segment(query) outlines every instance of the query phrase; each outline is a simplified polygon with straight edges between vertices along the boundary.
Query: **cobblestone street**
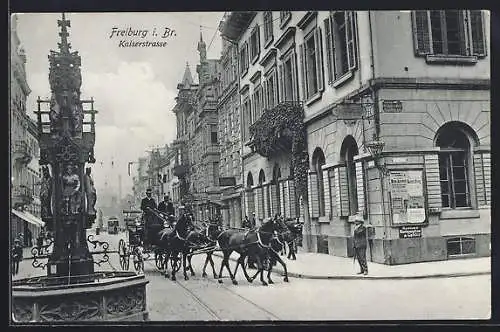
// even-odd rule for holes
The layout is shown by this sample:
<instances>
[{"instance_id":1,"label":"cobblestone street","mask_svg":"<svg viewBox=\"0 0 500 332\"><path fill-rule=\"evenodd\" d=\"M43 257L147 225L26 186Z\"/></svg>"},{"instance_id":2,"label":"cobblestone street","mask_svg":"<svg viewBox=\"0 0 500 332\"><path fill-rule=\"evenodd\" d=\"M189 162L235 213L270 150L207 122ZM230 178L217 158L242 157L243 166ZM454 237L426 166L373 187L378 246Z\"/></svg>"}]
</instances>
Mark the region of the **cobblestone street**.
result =
<instances>
[{"instance_id":1,"label":"cobblestone street","mask_svg":"<svg viewBox=\"0 0 500 332\"><path fill-rule=\"evenodd\" d=\"M179 272L177 282L165 278L157 269L153 260L148 260L145 265L145 273L149 283L147 287L147 301L150 321L170 321L213 320L217 321L238 320L366 320L485 319L489 318L491 305L490 290L491 278L487 275L479 276L448 278L427 278L415 280L322 280L291 278L289 283L285 283L280 275L273 274L274 285L264 287L257 281L251 284L246 281L242 272L238 272L237 279L240 285L232 285L227 275L222 285L213 279L210 268L206 269L210 277L205 278L201 277L204 256L195 256L192 260L196 275L185 281ZM15 279L45 272L31 268L31 260L24 260L21 265L19 274ZM114 235L103 233L96 238L109 241L111 250L116 250L120 238L125 238L125 233ZM118 254L112 253L108 262L95 270L120 270ZM214 257L217 273L220 266L220 258ZM133 270L133 263L131 258L129 267ZM233 269L235 263L231 260L230 264Z\"/></svg>"}]
</instances>

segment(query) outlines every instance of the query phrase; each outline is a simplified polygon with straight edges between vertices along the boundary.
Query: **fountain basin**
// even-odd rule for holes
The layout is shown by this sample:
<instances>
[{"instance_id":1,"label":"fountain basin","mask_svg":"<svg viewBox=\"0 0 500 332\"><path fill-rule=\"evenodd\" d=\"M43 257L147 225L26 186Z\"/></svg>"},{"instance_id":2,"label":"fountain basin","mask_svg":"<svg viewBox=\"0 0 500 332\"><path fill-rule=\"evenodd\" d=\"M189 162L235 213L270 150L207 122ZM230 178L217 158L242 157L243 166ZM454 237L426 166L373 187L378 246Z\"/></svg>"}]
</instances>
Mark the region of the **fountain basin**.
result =
<instances>
[{"instance_id":1,"label":"fountain basin","mask_svg":"<svg viewBox=\"0 0 500 332\"><path fill-rule=\"evenodd\" d=\"M146 304L146 286L148 282L143 275L138 275L134 272L122 271L124 272L101 271L91 275L92 282L87 275L82 278L86 282L78 282L78 276L73 276L71 281L67 278L57 278L44 276L21 279L12 282L12 318L14 322L22 323L37 322L67 322L94 321L148 321L148 314Z\"/></svg>"}]
</instances>

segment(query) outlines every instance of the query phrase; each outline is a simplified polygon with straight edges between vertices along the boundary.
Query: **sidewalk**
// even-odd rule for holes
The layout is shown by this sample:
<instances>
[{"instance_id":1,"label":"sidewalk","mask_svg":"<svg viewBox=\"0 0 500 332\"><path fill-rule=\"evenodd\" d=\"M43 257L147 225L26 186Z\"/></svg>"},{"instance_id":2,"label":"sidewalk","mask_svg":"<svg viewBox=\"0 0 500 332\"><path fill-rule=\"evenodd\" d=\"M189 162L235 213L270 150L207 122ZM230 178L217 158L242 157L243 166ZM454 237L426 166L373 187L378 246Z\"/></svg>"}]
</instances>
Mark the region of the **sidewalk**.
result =
<instances>
[{"instance_id":1,"label":"sidewalk","mask_svg":"<svg viewBox=\"0 0 500 332\"><path fill-rule=\"evenodd\" d=\"M288 271L288 276L292 277L308 279L409 279L432 278L443 278L478 275L491 275L491 257L472 258L441 261L406 264L402 265L388 265L368 262L369 275L356 275L359 270L359 265L357 261L353 264L353 258L339 257L325 254L301 252L301 248L296 256L297 260L289 260L284 256L280 256L285 263ZM284 271L281 264L277 263L272 270L283 275ZM230 259L234 261L240 256L236 253L232 253ZM214 256L222 257L222 252L215 252Z\"/></svg>"}]
</instances>

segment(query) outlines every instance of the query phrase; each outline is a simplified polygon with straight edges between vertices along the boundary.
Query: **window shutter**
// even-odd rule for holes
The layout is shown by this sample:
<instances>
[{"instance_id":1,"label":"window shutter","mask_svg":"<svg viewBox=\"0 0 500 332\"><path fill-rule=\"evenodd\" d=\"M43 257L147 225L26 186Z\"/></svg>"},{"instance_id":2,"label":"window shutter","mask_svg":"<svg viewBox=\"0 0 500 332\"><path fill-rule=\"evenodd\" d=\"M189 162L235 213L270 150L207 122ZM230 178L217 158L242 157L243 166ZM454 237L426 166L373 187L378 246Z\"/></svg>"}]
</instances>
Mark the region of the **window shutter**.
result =
<instances>
[{"instance_id":1,"label":"window shutter","mask_svg":"<svg viewBox=\"0 0 500 332\"><path fill-rule=\"evenodd\" d=\"M475 181L476 190L476 194L478 206L482 206L486 205L486 199L485 186L484 179L485 181L483 170L483 161L481 153L475 153L473 158Z\"/></svg>"},{"instance_id":2,"label":"window shutter","mask_svg":"<svg viewBox=\"0 0 500 332\"><path fill-rule=\"evenodd\" d=\"M263 213L262 198L263 192L262 187L258 187L256 190L257 202L256 216L259 218L263 218Z\"/></svg>"},{"instance_id":3,"label":"window shutter","mask_svg":"<svg viewBox=\"0 0 500 332\"><path fill-rule=\"evenodd\" d=\"M328 82L329 84L333 82L334 78L333 73L333 57L332 50L333 52L332 37L332 33L331 18L329 17L325 19L324 18L325 36L326 40L327 58L327 72Z\"/></svg>"},{"instance_id":4,"label":"window shutter","mask_svg":"<svg viewBox=\"0 0 500 332\"><path fill-rule=\"evenodd\" d=\"M253 189L252 191L246 191L245 193L246 203L245 201L246 205L247 216L250 218L251 214L256 211L255 210L254 193Z\"/></svg>"},{"instance_id":5,"label":"window shutter","mask_svg":"<svg viewBox=\"0 0 500 332\"><path fill-rule=\"evenodd\" d=\"M263 86L264 96L263 100L264 100L263 106L265 109L269 109L268 96L268 82L266 81L264 81Z\"/></svg>"},{"instance_id":6,"label":"window shutter","mask_svg":"<svg viewBox=\"0 0 500 332\"><path fill-rule=\"evenodd\" d=\"M331 207L330 198L331 200L330 193L330 182L328 174L328 170L323 170L323 188L324 192L325 216L329 218L330 219L331 211Z\"/></svg>"},{"instance_id":7,"label":"window shutter","mask_svg":"<svg viewBox=\"0 0 500 332\"><path fill-rule=\"evenodd\" d=\"M337 216L337 205L336 201L337 201L336 189L337 187L335 179L335 171L336 170L332 169L328 171L329 183L329 187L330 207L331 215L333 216Z\"/></svg>"},{"instance_id":8,"label":"window shutter","mask_svg":"<svg viewBox=\"0 0 500 332\"><path fill-rule=\"evenodd\" d=\"M315 32L315 45L316 53L315 51L316 59L316 69L317 73L316 77L317 81L318 91L323 91L324 89L324 71L323 56L322 37L321 28L319 27L318 26Z\"/></svg>"},{"instance_id":9,"label":"window shutter","mask_svg":"<svg viewBox=\"0 0 500 332\"><path fill-rule=\"evenodd\" d=\"M248 50L248 42L245 42L244 46L245 48L245 69L248 69L249 65L249 55L250 57Z\"/></svg>"},{"instance_id":10,"label":"window shutter","mask_svg":"<svg viewBox=\"0 0 500 332\"><path fill-rule=\"evenodd\" d=\"M308 184L308 202L310 217L315 218L319 217L319 198L317 184L317 174L315 173L309 173Z\"/></svg>"},{"instance_id":11,"label":"window shutter","mask_svg":"<svg viewBox=\"0 0 500 332\"><path fill-rule=\"evenodd\" d=\"M299 46L300 55L301 67L302 80L301 78L302 92L302 94L303 100L307 100L307 81L306 72L305 59L306 59L304 43Z\"/></svg>"},{"instance_id":12,"label":"window shutter","mask_svg":"<svg viewBox=\"0 0 500 332\"><path fill-rule=\"evenodd\" d=\"M278 185L274 184L273 184L269 186L270 193L271 211L271 216L272 218L275 214L280 213L278 203L278 195L277 191Z\"/></svg>"},{"instance_id":13,"label":"window shutter","mask_svg":"<svg viewBox=\"0 0 500 332\"><path fill-rule=\"evenodd\" d=\"M278 67L278 73L279 79L278 77L279 95L279 101L281 102L285 101L284 98L285 94L284 93L285 88L284 75L284 68L283 64L280 64Z\"/></svg>"},{"instance_id":14,"label":"window shutter","mask_svg":"<svg viewBox=\"0 0 500 332\"><path fill-rule=\"evenodd\" d=\"M291 56L291 61L292 67L291 65L292 71L291 75L292 77L292 90L293 88L292 95L293 101L295 101L299 100L299 94L297 86L298 81L297 74L297 64L296 55L294 51Z\"/></svg>"},{"instance_id":15,"label":"window shutter","mask_svg":"<svg viewBox=\"0 0 500 332\"><path fill-rule=\"evenodd\" d=\"M297 217L297 208L298 202L295 193L295 187L294 180L289 180L287 181L288 185L288 191L287 189L288 197L289 211L289 215L292 219Z\"/></svg>"},{"instance_id":16,"label":"window shutter","mask_svg":"<svg viewBox=\"0 0 500 332\"><path fill-rule=\"evenodd\" d=\"M484 26L483 13L479 10L470 10L470 22L472 42L472 54L482 57L486 56L486 46L484 30Z\"/></svg>"},{"instance_id":17,"label":"window shutter","mask_svg":"<svg viewBox=\"0 0 500 332\"><path fill-rule=\"evenodd\" d=\"M432 53L431 48L431 40L429 28L429 20L428 11L424 10L417 10L412 12L413 33L414 39L414 46L416 55L426 55Z\"/></svg>"},{"instance_id":18,"label":"window shutter","mask_svg":"<svg viewBox=\"0 0 500 332\"><path fill-rule=\"evenodd\" d=\"M263 207L263 216L264 218L269 216L270 208L269 188L269 187L270 186L266 185L264 186L263 187L263 200L264 198Z\"/></svg>"},{"instance_id":19,"label":"window shutter","mask_svg":"<svg viewBox=\"0 0 500 332\"><path fill-rule=\"evenodd\" d=\"M261 48L260 43L261 45L260 40L260 27L261 26L257 25L257 57L259 57Z\"/></svg>"},{"instance_id":20,"label":"window shutter","mask_svg":"<svg viewBox=\"0 0 500 332\"><path fill-rule=\"evenodd\" d=\"M348 182L347 179L347 170L346 166L341 166L336 169L336 176L337 192L336 190L337 198L337 206L338 216L345 217L350 215L349 204Z\"/></svg>"},{"instance_id":21,"label":"window shutter","mask_svg":"<svg viewBox=\"0 0 500 332\"><path fill-rule=\"evenodd\" d=\"M346 39L347 43L348 63L349 70L355 69L357 65L356 44L355 32L356 24L356 19L355 12L351 11L345 11L346 27Z\"/></svg>"},{"instance_id":22,"label":"window shutter","mask_svg":"<svg viewBox=\"0 0 500 332\"><path fill-rule=\"evenodd\" d=\"M437 154L424 155L425 171L426 181L426 185L428 200L428 207L431 208L439 209L442 207L441 192L440 184L439 165L439 159Z\"/></svg>"},{"instance_id":23,"label":"window shutter","mask_svg":"<svg viewBox=\"0 0 500 332\"><path fill-rule=\"evenodd\" d=\"M279 192L281 197L280 202L281 200L280 208L280 212L283 217L286 217L287 215L287 208L286 210L287 204L287 197L285 189L286 185L286 183L285 181L281 181L280 183L279 181Z\"/></svg>"},{"instance_id":24,"label":"window shutter","mask_svg":"<svg viewBox=\"0 0 500 332\"><path fill-rule=\"evenodd\" d=\"M357 163L356 161L356 177L357 183L356 185L357 191L358 213L363 213L361 214L365 215L365 190L364 175L365 177L362 161L358 161Z\"/></svg>"}]
</instances>

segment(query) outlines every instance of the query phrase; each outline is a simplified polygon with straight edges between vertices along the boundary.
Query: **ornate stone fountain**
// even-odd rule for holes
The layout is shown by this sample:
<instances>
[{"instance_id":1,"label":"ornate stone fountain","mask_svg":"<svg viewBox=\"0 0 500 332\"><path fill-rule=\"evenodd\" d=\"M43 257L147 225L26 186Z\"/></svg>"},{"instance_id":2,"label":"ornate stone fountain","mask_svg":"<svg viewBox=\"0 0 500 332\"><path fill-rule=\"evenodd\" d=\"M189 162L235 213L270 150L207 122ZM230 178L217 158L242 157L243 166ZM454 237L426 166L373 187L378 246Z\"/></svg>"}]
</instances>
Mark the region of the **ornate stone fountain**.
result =
<instances>
[{"instance_id":1,"label":"ornate stone fountain","mask_svg":"<svg viewBox=\"0 0 500 332\"><path fill-rule=\"evenodd\" d=\"M49 79L52 94L49 100L38 99L37 121L39 138L40 154L43 176L41 190L42 218L48 230L54 235L53 243L33 248L33 266L46 268L47 275L12 281L12 317L15 322L42 322L104 320L147 320L146 299L146 286L148 282L144 277L133 272L94 271L94 265L108 261L107 250L109 244L92 239L92 234L87 238L86 232L96 219L96 193L91 175L91 168L85 165L95 163L93 150L95 142L95 116L97 112L93 106L93 100L82 100L80 96L81 78L81 58L76 51L70 52L71 46L68 41L70 22L62 13L62 19L58 21L61 40L58 44L59 51L50 51L49 59L50 65ZM106 259L94 262L93 253L103 253ZM88 243L101 247L104 251L90 252ZM43 110L42 105L48 105L50 110ZM48 259L46 264L39 262L44 258Z\"/></svg>"}]
</instances>

